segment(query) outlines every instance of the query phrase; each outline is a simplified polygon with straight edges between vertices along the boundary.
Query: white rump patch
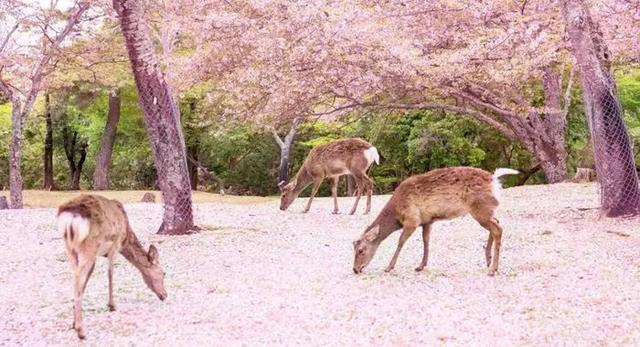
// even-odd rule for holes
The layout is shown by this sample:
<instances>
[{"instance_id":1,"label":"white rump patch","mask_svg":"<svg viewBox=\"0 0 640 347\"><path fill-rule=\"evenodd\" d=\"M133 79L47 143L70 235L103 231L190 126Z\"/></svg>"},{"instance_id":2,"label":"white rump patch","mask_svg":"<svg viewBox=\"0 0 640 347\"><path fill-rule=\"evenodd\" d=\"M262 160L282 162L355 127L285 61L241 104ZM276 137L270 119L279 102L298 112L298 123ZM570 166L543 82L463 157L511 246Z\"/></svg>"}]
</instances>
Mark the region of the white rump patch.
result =
<instances>
[{"instance_id":1,"label":"white rump patch","mask_svg":"<svg viewBox=\"0 0 640 347\"><path fill-rule=\"evenodd\" d=\"M368 166L372 164L374 161L378 166L379 164L379 154L376 148L377 147L371 147L363 151L364 155L368 162Z\"/></svg>"},{"instance_id":2,"label":"white rump patch","mask_svg":"<svg viewBox=\"0 0 640 347\"><path fill-rule=\"evenodd\" d=\"M90 229L90 220L84 218L79 215L68 212L62 212L58 217L58 228L59 232L65 235L69 232L69 229L73 229L74 237L71 243L77 244L81 242L88 236ZM69 239L67 236L65 239Z\"/></svg>"},{"instance_id":3,"label":"white rump patch","mask_svg":"<svg viewBox=\"0 0 640 347\"><path fill-rule=\"evenodd\" d=\"M501 182L500 182L499 178L506 175L515 175L520 173L519 171L507 168L500 168L496 169L493 175L492 186L492 192L495 198L499 201L500 201L500 192L502 188Z\"/></svg>"}]
</instances>

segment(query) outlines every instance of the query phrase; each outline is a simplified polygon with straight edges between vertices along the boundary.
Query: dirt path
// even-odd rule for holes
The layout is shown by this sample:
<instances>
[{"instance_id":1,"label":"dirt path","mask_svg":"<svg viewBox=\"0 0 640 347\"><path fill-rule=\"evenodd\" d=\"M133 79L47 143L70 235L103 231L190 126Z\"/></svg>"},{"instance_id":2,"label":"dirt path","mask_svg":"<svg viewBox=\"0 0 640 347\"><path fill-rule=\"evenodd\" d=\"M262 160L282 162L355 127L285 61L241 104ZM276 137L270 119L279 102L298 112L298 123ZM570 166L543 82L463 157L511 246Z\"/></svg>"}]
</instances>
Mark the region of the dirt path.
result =
<instances>
[{"instance_id":1,"label":"dirt path","mask_svg":"<svg viewBox=\"0 0 640 347\"><path fill-rule=\"evenodd\" d=\"M360 277L352 274L352 242L375 216L332 216L330 199L317 199L308 215L300 214L305 199L296 201L289 212L278 211L276 201L251 205L203 204L196 205L197 220L206 230L195 236L165 237L150 234L160 225L161 205L127 204L133 226L144 243L157 242L167 276L165 284L170 297L162 303L145 287L137 271L120 256L115 271L117 312L107 312L106 261L99 260L83 301L89 345L172 345L178 344L253 345L408 345L435 343L467 345L557 344L640 345L640 221L598 220L596 186L561 184L510 189L503 191L503 205L497 216L505 228L500 274L494 278L486 276L482 247L488 234L469 217L434 225L428 269L421 273L413 272L422 254L419 232L409 240L392 274L382 272L396 245L396 234L382 244L372 263ZM20 211L0 211L0 345L76 344L76 336L70 328L72 307L71 274L60 235L55 231L54 209L32 209ZM374 212L379 211L389 196L374 197ZM352 199L342 199L341 211L348 211Z\"/></svg>"}]
</instances>

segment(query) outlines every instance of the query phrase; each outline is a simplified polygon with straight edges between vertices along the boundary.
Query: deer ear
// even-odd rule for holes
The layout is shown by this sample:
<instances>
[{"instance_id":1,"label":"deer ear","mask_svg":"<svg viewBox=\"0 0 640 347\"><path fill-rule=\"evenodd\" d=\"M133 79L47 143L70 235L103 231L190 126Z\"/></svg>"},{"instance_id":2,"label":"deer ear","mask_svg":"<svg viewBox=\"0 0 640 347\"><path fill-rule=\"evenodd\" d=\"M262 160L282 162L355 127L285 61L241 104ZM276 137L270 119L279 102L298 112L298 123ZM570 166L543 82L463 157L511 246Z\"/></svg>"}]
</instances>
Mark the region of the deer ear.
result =
<instances>
[{"instance_id":1,"label":"deer ear","mask_svg":"<svg viewBox=\"0 0 640 347\"><path fill-rule=\"evenodd\" d=\"M282 182L281 180L278 184L279 190L282 191L284 186L286 185L284 184L286 184L284 180Z\"/></svg>"},{"instance_id":2,"label":"deer ear","mask_svg":"<svg viewBox=\"0 0 640 347\"><path fill-rule=\"evenodd\" d=\"M372 242L378 237L379 233L379 225L377 225L375 226L365 234L365 238L368 242Z\"/></svg>"},{"instance_id":3,"label":"deer ear","mask_svg":"<svg viewBox=\"0 0 640 347\"><path fill-rule=\"evenodd\" d=\"M147 256L149 261L153 264L158 264L159 262L159 253L157 249L154 245L149 246L149 250Z\"/></svg>"}]
</instances>

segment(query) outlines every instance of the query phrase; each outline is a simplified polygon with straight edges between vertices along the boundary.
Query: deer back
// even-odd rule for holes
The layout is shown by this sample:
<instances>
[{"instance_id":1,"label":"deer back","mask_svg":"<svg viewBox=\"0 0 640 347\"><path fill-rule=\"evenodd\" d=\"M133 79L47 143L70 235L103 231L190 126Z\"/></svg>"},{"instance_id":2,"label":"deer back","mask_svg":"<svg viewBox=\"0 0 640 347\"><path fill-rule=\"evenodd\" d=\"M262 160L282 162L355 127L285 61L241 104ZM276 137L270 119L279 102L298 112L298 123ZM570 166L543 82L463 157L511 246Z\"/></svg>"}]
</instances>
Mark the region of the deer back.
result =
<instances>
[{"instance_id":1,"label":"deer back","mask_svg":"<svg viewBox=\"0 0 640 347\"><path fill-rule=\"evenodd\" d=\"M393 195L395 209L399 220L419 215L422 222L441 219L452 219L463 215L476 208L486 206L490 208L496 208L498 203L492 192L492 186L493 178L491 173L480 169L467 167L455 167L433 170L424 174L414 176L402 182Z\"/></svg>"},{"instance_id":2,"label":"deer back","mask_svg":"<svg viewBox=\"0 0 640 347\"><path fill-rule=\"evenodd\" d=\"M117 201L108 199L100 196L83 194L61 205L58 210L58 220L59 228L63 233L67 245L73 248L86 249L92 249L99 255L104 255L114 247L120 249L128 231L128 220L122 204Z\"/></svg>"}]
</instances>

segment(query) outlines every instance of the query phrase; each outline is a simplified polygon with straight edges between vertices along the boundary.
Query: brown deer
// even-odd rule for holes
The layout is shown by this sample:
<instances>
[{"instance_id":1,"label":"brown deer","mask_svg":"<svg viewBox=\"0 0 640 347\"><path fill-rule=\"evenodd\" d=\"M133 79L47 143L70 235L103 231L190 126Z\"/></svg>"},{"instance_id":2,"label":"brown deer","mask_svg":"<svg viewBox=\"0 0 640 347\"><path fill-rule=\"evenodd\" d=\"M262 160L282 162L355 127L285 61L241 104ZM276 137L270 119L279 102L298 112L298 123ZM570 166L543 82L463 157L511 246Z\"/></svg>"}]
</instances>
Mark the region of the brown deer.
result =
<instances>
[{"instance_id":1,"label":"brown deer","mask_svg":"<svg viewBox=\"0 0 640 347\"><path fill-rule=\"evenodd\" d=\"M109 286L108 307L111 312L115 310L112 281L114 258L118 251L140 271L147 286L163 301L167 296L164 286L164 273L159 264L159 255L155 246L151 245L148 251L144 250L130 226L126 212L120 202L95 195L81 195L60 206L58 210L58 229L63 235L67 252L74 274L74 316L73 327L76 331L79 338L84 339L85 331L82 321L82 299L88 280L92 273L97 256L105 256L108 260L108 282Z\"/></svg>"},{"instance_id":2,"label":"brown deer","mask_svg":"<svg viewBox=\"0 0 640 347\"><path fill-rule=\"evenodd\" d=\"M379 155L377 149L366 141L358 138L350 138L335 141L315 147L311 150L302 166L297 173L294 179L283 187L284 182L279 183L282 191L280 209L285 211L306 187L313 183L313 188L304 212L308 212L321 183L327 177L330 181L334 207L333 214L339 213L337 198L337 184L340 176L349 174L353 176L356 183L356 200L349 214L354 214L363 191L367 193L367 205L365 214L369 213L371 206L371 196L373 188L373 182L366 173L370 165L374 162L379 165Z\"/></svg>"},{"instance_id":3,"label":"brown deer","mask_svg":"<svg viewBox=\"0 0 640 347\"><path fill-rule=\"evenodd\" d=\"M394 192L391 198L371 225L367 227L361 237L353 243L355 256L353 271L358 274L368 265L381 242L396 230L403 228L395 253L385 271L389 272L394 268L399 254L404 244L418 226L422 226L423 247L423 259L415 271L421 271L427 265L430 227L434 221L452 219L469 213L483 227L489 231L489 236L485 250L485 255L490 277L497 273L501 241L502 229L494 214L497 207L501 185L499 181L500 176L518 174L518 171L510 169L497 169L493 175L481 169L466 167L455 167L434 170L427 173L410 177L401 183ZM491 255L492 244L495 252Z\"/></svg>"}]
</instances>

